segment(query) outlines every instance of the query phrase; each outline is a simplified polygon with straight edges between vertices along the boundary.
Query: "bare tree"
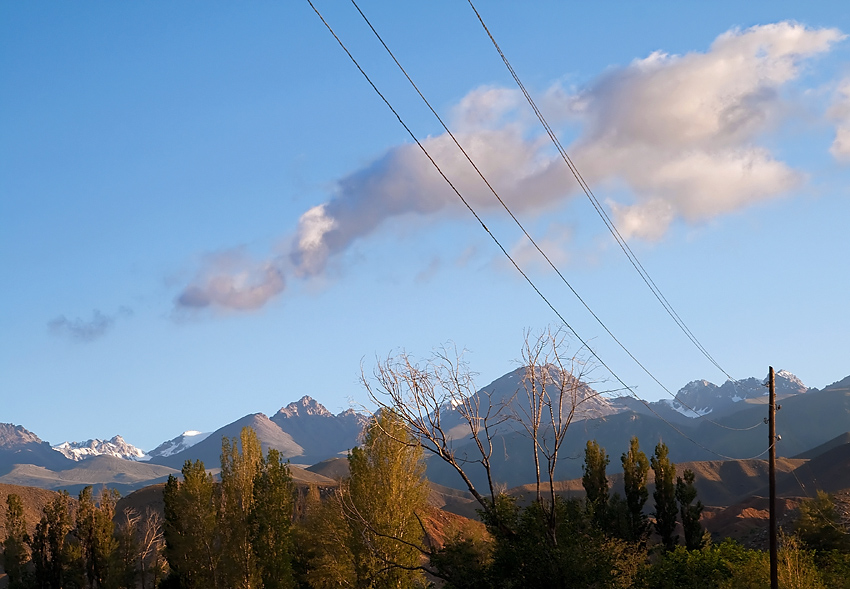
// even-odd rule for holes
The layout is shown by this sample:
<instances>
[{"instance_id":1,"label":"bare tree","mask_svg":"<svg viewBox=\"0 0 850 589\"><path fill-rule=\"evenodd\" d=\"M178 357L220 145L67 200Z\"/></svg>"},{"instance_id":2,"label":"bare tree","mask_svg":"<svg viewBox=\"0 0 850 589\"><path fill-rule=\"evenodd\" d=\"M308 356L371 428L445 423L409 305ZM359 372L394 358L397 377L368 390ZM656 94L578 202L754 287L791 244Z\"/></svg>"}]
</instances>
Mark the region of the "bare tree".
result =
<instances>
[{"instance_id":1,"label":"bare tree","mask_svg":"<svg viewBox=\"0 0 850 589\"><path fill-rule=\"evenodd\" d=\"M555 483L557 460L569 425L578 414L579 407L599 395L583 382L589 370L580 352L569 354L564 332L559 329L547 329L534 338L527 332L523 351L524 377L522 383L525 400L516 401L520 388L507 398L495 399L492 391L477 390L467 363L457 348L441 347L421 364L404 351L377 363L372 379L362 373L362 381L372 401L381 408L391 409L400 418L413 439L452 468L495 525L502 527L496 507L499 491L491 463L495 434L506 431L508 422L525 431L532 441L537 484L537 500L546 510L550 539L555 542ZM477 489L467 469L477 464L485 471L488 489L484 491ZM473 455L460 454L455 447L455 440L471 440ZM541 458L548 478L548 498L544 499L542 491Z\"/></svg>"},{"instance_id":2,"label":"bare tree","mask_svg":"<svg viewBox=\"0 0 850 589\"><path fill-rule=\"evenodd\" d=\"M123 528L136 536L139 577L141 581L141 589L145 589L149 586L156 587L159 581L163 560L164 541L163 524L163 518L160 512L147 506L143 515L133 508L125 508L124 513L125 520L122 524ZM150 585L146 582L152 576Z\"/></svg>"},{"instance_id":3,"label":"bare tree","mask_svg":"<svg viewBox=\"0 0 850 589\"><path fill-rule=\"evenodd\" d=\"M404 351L378 363L374 371L374 379L367 378L362 371L362 382L373 402L381 408L392 410L400 419L414 440L427 451L437 456L457 472L470 492L486 513L494 513L497 490L492 474L491 458L493 451L493 429L511 418L503 405L491 403L488 393L477 395L472 373L459 350L441 347L422 365ZM458 456L453 443L458 434L452 424L457 418L461 421L464 436L472 440L477 453L474 457ZM476 488L466 470L470 464L480 464L485 471L489 489L483 493ZM408 445L410 440L396 439Z\"/></svg>"},{"instance_id":4,"label":"bare tree","mask_svg":"<svg viewBox=\"0 0 850 589\"><path fill-rule=\"evenodd\" d=\"M565 436L572 421L580 414L582 409L601 394L590 388L586 381L591 368L586 361L581 348L575 352L570 352L564 330L548 328L535 335L526 331L522 356L524 371L523 384L525 404L518 400L524 398L519 395L513 409L513 415L532 442L536 479L536 499L546 514L550 542L556 545L556 494L555 487L556 467ZM545 462L548 487L548 496L545 500L542 492L541 455Z\"/></svg>"}]
</instances>

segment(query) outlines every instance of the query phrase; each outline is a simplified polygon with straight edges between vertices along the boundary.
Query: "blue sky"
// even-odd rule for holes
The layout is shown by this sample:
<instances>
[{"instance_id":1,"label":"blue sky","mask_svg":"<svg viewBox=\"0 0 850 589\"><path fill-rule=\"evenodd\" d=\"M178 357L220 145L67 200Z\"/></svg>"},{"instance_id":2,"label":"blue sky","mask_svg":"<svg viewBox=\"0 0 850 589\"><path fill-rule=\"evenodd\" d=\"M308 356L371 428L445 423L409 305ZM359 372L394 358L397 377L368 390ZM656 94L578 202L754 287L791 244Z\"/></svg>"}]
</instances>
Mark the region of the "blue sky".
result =
<instances>
[{"instance_id":1,"label":"blue sky","mask_svg":"<svg viewBox=\"0 0 850 589\"><path fill-rule=\"evenodd\" d=\"M556 324L557 318L520 277L445 185L304 1L250 3L1 3L0 22L0 266L4 280L0 321L0 420L23 425L52 443L120 434L145 450L188 429L209 431L250 412L272 413L307 393L335 412L366 402L359 367L400 348L422 357L447 340L464 349L481 386L517 366L524 331ZM822 387L849 374L847 332L850 123L850 14L837 2L632 3L482 2L476 7L590 185L666 297L724 370L739 378L765 375L768 365L791 370L809 386ZM413 3L362 0L364 12L506 201L604 323L671 391L699 377L721 384L726 378L688 342L635 273L543 135L468 4L460 0ZM619 377L650 401L667 396L622 351L527 245L471 171L349 3L316 0L317 7L405 120L549 299Z\"/></svg>"}]
</instances>

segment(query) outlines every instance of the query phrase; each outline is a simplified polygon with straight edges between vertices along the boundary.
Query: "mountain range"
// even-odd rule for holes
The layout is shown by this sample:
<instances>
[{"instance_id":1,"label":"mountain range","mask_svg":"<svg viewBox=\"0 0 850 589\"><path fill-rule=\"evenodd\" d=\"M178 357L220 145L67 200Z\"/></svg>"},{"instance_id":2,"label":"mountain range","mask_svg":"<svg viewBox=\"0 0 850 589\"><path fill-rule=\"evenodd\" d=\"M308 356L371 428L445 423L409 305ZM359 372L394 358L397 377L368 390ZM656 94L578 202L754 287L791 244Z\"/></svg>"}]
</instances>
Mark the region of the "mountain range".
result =
<instances>
[{"instance_id":1,"label":"mountain range","mask_svg":"<svg viewBox=\"0 0 850 589\"><path fill-rule=\"evenodd\" d=\"M344 455L356 445L367 417L350 409L334 415L314 399L306 396L285 406L270 417L262 413L249 414L210 433L187 431L145 453L117 436L112 439L62 443L52 447L22 426L0 423L0 483L23 484L52 489L103 483L126 491L159 481L178 471L186 460L201 460L213 471L219 464L222 436L237 437L244 426L253 427L264 449L275 448L294 465L309 465ZM565 439L558 474L561 479L580 477L584 444L594 438L610 453L610 472L618 471L619 455L627 449L630 437L636 435L648 455L660 440L667 444L674 462L762 457L767 446L767 428L763 423L767 390L762 379L750 378L717 386L705 380L692 381L680 389L674 398L648 403L626 396L611 398L577 382L577 399L581 401ZM777 448L778 455L792 458L850 431L850 376L820 390L808 388L790 372L778 371L776 381L782 409L777 415L777 432L783 437ZM533 481L532 464L527 458L531 442L516 422L506 422L495 431L493 473L498 481L512 487ZM478 397L486 403L508 403L514 413L521 414L524 368L518 368L479 390ZM443 422L453 439L456 452L474 459L475 452L461 419L448 408ZM437 460L429 460L428 475L433 482L448 486L458 486L457 476ZM483 483L484 472L469 470L474 482Z\"/></svg>"}]
</instances>

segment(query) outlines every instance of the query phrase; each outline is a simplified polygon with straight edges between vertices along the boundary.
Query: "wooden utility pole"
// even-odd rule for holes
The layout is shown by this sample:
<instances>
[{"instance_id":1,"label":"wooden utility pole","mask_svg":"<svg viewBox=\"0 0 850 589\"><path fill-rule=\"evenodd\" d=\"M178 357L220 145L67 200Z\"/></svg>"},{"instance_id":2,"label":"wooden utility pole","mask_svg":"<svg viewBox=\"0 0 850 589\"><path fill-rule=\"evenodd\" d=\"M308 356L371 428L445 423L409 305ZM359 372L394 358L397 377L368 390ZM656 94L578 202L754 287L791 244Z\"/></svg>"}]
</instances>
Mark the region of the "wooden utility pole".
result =
<instances>
[{"instance_id":1,"label":"wooden utility pole","mask_svg":"<svg viewBox=\"0 0 850 589\"><path fill-rule=\"evenodd\" d=\"M770 573L771 589L778 589L778 567L777 534L776 495L776 473L775 469L776 455L775 446L776 442L775 419L776 408L775 399L775 374L772 365L769 369L769 414L768 418L769 428L769 540L770 562Z\"/></svg>"}]
</instances>

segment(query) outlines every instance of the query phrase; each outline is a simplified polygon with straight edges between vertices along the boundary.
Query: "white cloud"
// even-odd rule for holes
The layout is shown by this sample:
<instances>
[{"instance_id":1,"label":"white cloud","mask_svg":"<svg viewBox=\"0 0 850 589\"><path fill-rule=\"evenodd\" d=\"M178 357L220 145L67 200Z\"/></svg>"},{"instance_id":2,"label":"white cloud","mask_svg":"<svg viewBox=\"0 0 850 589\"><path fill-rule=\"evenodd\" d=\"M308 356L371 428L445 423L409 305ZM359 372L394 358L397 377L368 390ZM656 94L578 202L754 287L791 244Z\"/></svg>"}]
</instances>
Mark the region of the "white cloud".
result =
<instances>
[{"instance_id":1,"label":"white cloud","mask_svg":"<svg viewBox=\"0 0 850 589\"><path fill-rule=\"evenodd\" d=\"M561 108L552 118L571 117L583 126L581 135L569 150L585 178L594 186L610 181L626 185L634 198L632 203L610 203L623 235L657 240L677 218L693 224L788 192L800 184L804 177L757 143L759 138L783 117L782 86L798 78L805 60L827 51L843 37L837 29L810 29L800 24L785 22L726 32L718 37L707 52L677 56L657 52L603 75L576 94L553 88L546 95L547 107ZM302 275L321 273L329 257L344 251L353 241L365 237L390 218L409 213L431 215L445 209L466 215L454 194L414 144L393 148L373 164L340 180L332 199L302 215L291 258ZM575 194L577 187L563 163L553 156L550 143L533 123L518 91L485 86L468 93L453 110L453 125L459 141L506 203L517 213L538 211ZM446 134L424 140L424 146L464 197L481 213L500 206Z\"/></svg>"},{"instance_id":2,"label":"white cloud","mask_svg":"<svg viewBox=\"0 0 850 589\"><path fill-rule=\"evenodd\" d=\"M830 152L837 161L844 163L850 163L850 77L841 82L837 91L832 107L830 108L829 115L836 123L836 136L830 148Z\"/></svg>"},{"instance_id":3,"label":"white cloud","mask_svg":"<svg viewBox=\"0 0 850 589\"><path fill-rule=\"evenodd\" d=\"M443 210L458 214L469 214L451 189L417 146L408 144L394 148L369 166L342 179L337 184L334 196L327 202L306 212L300 219L292 248L291 259L301 276L321 273L330 257L347 249L353 242L370 234L386 221L406 214L433 215ZM458 133L455 136L504 201L518 212L535 209L556 201L567 192L568 171L545 155L543 138L526 138L524 127L512 121L499 129L482 129ZM447 134L422 140L424 147L457 189L477 209L486 210L500 206Z\"/></svg>"},{"instance_id":4,"label":"white cloud","mask_svg":"<svg viewBox=\"0 0 850 589\"><path fill-rule=\"evenodd\" d=\"M628 201L607 201L622 235L647 239L660 239L677 219L693 224L786 194L802 183L806 175L782 162L763 144L762 137L792 112L784 95L785 86L798 79L808 60L827 51L844 36L836 29L812 29L796 23L786 22L733 30L720 35L707 51L674 56L659 52L603 74L576 92L552 86L543 98L550 121L569 122L580 130L567 151L599 196L610 186L627 189ZM323 274L329 261L385 224L411 214L432 219L469 213L416 144L406 144L392 148L374 162L338 180L328 200L302 214L287 256L301 278ZM452 131L493 187L514 212L528 219L559 206L578 193L578 187L517 90L484 86L469 93L452 110ZM192 307L215 305L235 309L256 309L284 289L280 258L261 263L244 261L232 267L212 262L179 297L178 305ZM484 217L501 206L446 133L421 142L458 191ZM850 160L850 86L846 84L831 113L839 125L832 151L836 158ZM564 237L547 245L563 251Z\"/></svg>"},{"instance_id":5,"label":"white cloud","mask_svg":"<svg viewBox=\"0 0 850 589\"><path fill-rule=\"evenodd\" d=\"M758 145L758 138L777 123L783 114L782 86L798 77L804 60L824 51L843 37L837 29L810 29L795 23L780 23L727 32L716 39L708 52L674 56L656 53L605 75L565 103L585 126L584 133L572 148L573 157L591 184L613 179L623 182L632 190L634 204L611 204L622 234L657 240L673 220L680 218L693 223L786 193L801 183L803 175L773 157L767 149Z\"/></svg>"},{"instance_id":6,"label":"white cloud","mask_svg":"<svg viewBox=\"0 0 850 589\"><path fill-rule=\"evenodd\" d=\"M241 311L259 309L285 289L285 281L283 272L276 260L257 262L250 260L242 248L231 250L206 256L201 270L193 281L183 291L176 300L177 308L198 309L209 307Z\"/></svg>"}]
</instances>

